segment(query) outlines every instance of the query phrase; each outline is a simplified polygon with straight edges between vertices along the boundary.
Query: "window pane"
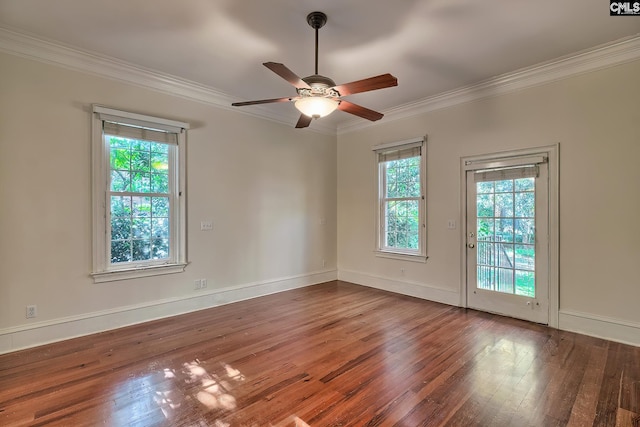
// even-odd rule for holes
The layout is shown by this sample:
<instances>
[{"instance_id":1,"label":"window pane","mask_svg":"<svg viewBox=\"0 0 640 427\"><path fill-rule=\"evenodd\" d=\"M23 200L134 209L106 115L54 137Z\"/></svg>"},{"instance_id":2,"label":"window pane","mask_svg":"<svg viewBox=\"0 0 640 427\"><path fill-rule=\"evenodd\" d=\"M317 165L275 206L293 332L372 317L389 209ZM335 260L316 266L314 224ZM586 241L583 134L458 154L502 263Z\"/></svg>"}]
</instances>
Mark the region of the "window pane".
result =
<instances>
[{"instance_id":1,"label":"window pane","mask_svg":"<svg viewBox=\"0 0 640 427\"><path fill-rule=\"evenodd\" d=\"M493 217L494 211L494 194L479 194L477 197L477 217Z\"/></svg>"},{"instance_id":2,"label":"window pane","mask_svg":"<svg viewBox=\"0 0 640 427\"><path fill-rule=\"evenodd\" d=\"M146 151L145 152L137 151L131 151L131 169L135 171L148 172L150 171L150 152Z\"/></svg>"},{"instance_id":3,"label":"window pane","mask_svg":"<svg viewBox=\"0 0 640 427\"><path fill-rule=\"evenodd\" d=\"M517 179L515 181L515 190L518 191L533 191L535 187L535 180L534 176L529 178L525 178Z\"/></svg>"},{"instance_id":4,"label":"window pane","mask_svg":"<svg viewBox=\"0 0 640 427\"><path fill-rule=\"evenodd\" d=\"M495 240L499 242L514 242L514 232L513 228L514 224L514 219L495 219Z\"/></svg>"},{"instance_id":5,"label":"window pane","mask_svg":"<svg viewBox=\"0 0 640 427\"><path fill-rule=\"evenodd\" d=\"M132 260L135 261L149 260L151 253L151 245L149 240L132 240Z\"/></svg>"},{"instance_id":6,"label":"window pane","mask_svg":"<svg viewBox=\"0 0 640 427\"><path fill-rule=\"evenodd\" d=\"M118 192L123 192L130 191L130 173L127 171L115 170L111 170L111 191Z\"/></svg>"},{"instance_id":7,"label":"window pane","mask_svg":"<svg viewBox=\"0 0 640 427\"><path fill-rule=\"evenodd\" d=\"M151 152L154 153L163 153L167 155L169 147L167 144L159 143L151 143Z\"/></svg>"},{"instance_id":8,"label":"window pane","mask_svg":"<svg viewBox=\"0 0 640 427\"><path fill-rule=\"evenodd\" d=\"M535 193L531 192L526 192L522 193L515 193L515 216L520 217L528 217L533 218L535 215Z\"/></svg>"},{"instance_id":9,"label":"window pane","mask_svg":"<svg viewBox=\"0 0 640 427\"><path fill-rule=\"evenodd\" d=\"M512 192L513 190L513 180L504 180L500 181L495 181L495 191L496 193L503 192Z\"/></svg>"},{"instance_id":10,"label":"window pane","mask_svg":"<svg viewBox=\"0 0 640 427\"><path fill-rule=\"evenodd\" d=\"M169 193L169 183L168 174L164 173L152 173L151 176L151 191L155 193Z\"/></svg>"},{"instance_id":11,"label":"window pane","mask_svg":"<svg viewBox=\"0 0 640 427\"><path fill-rule=\"evenodd\" d=\"M158 143L153 143L148 141L134 140L130 140L131 142L131 148L132 150L143 151L150 151L151 146L154 145L158 145ZM161 144L159 145L163 145L165 144Z\"/></svg>"},{"instance_id":12,"label":"window pane","mask_svg":"<svg viewBox=\"0 0 640 427\"><path fill-rule=\"evenodd\" d=\"M127 196L111 196L111 217L130 217L132 210L131 201L131 197Z\"/></svg>"},{"instance_id":13,"label":"window pane","mask_svg":"<svg viewBox=\"0 0 640 427\"><path fill-rule=\"evenodd\" d=\"M385 176L386 180L385 197L389 198L408 197L420 197L421 193L420 186L420 157L411 158L391 161L385 163Z\"/></svg>"},{"instance_id":14,"label":"window pane","mask_svg":"<svg viewBox=\"0 0 640 427\"><path fill-rule=\"evenodd\" d=\"M535 245L515 245L515 267L522 270L535 271Z\"/></svg>"},{"instance_id":15,"label":"window pane","mask_svg":"<svg viewBox=\"0 0 640 427\"><path fill-rule=\"evenodd\" d=\"M111 169L130 171L130 152L128 148L113 148L113 144L112 142L110 153L110 161Z\"/></svg>"},{"instance_id":16,"label":"window pane","mask_svg":"<svg viewBox=\"0 0 640 427\"><path fill-rule=\"evenodd\" d=\"M482 289L493 290L493 280L494 276L495 268L487 266L477 265L477 288Z\"/></svg>"},{"instance_id":17,"label":"window pane","mask_svg":"<svg viewBox=\"0 0 640 427\"><path fill-rule=\"evenodd\" d=\"M512 217L514 212L513 205L514 202L513 193L508 193L504 194L495 194L495 217Z\"/></svg>"},{"instance_id":18,"label":"window pane","mask_svg":"<svg viewBox=\"0 0 640 427\"><path fill-rule=\"evenodd\" d=\"M522 271L516 270L515 274L516 276L516 287L515 291L516 295L520 295L530 297L535 297L535 273L531 271Z\"/></svg>"},{"instance_id":19,"label":"window pane","mask_svg":"<svg viewBox=\"0 0 640 427\"><path fill-rule=\"evenodd\" d=\"M169 238L169 218L154 218L152 221L151 235L155 238Z\"/></svg>"},{"instance_id":20,"label":"window pane","mask_svg":"<svg viewBox=\"0 0 640 427\"><path fill-rule=\"evenodd\" d=\"M514 293L513 269L498 268L496 272L495 283L495 290L499 292L510 293Z\"/></svg>"},{"instance_id":21,"label":"window pane","mask_svg":"<svg viewBox=\"0 0 640 427\"><path fill-rule=\"evenodd\" d=\"M502 267L509 268L514 268L514 247L512 244L498 243L494 243L495 247L496 261L495 265Z\"/></svg>"},{"instance_id":22,"label":"window pane","mask_svg":"<svg viewBox=\"0 0 640 427\"><path fill-rule=\"evenodd\" d=\"M477 248L477 264L480 265L490 266L493 265L493 260L495 256L494 253L494 245L491 243L481 242L483 243L478 243Z\"/></svg>"},{"instance_id":23,"label":"window pane","mask_svg":"<svg viewBox=\"0 0 640 427\"><path fill-rule=\"evenodd\" d=\"M164 170L168 170L168 153L163 153L151 152L151 168L156 171ZM157 145L165 145L163 144L154 144Z\"/></svg>"},{"instance_id":24,"label":"window pane","mask_svg":"<svg viewBox=\"0 0 640 427\"><path fill-rule=\"evenodd\" d=\"M515 219L515 242L522 243L535 244L535 219Z\"/></svg>"},{"instance_id":25,"label":"window pane","mask_svg":"<svg viewBox=\"0 0 640 427\"><path fill-rule=\"evenodd\" d=\"M137 238L150 239L151 235L151 219L145 218L134 218L132 221L132 225L131 229L133 238Z\"/></svg>"},{"instance_id":26,"label":"window pane","mask_svg":"<svg viewBox=\"0 0 640 427\"><path fill-rule=\"evenodd\" d=\"M494 219L478 219L477 240L480 241L494 241Z\"/></svg>"},{"instance_id":27,"label":"window pane","mask_svg":"<svg viewBox=\"0 0 640 427\"><path fill-rule=\"evenodd\" d=\"M111 240L125 240L130 238L131 230L131 221L129 217L123 218L112 218L111 225Z\"/></svg>"},{"instance_id":28,"label":"window pane","mask_svg":"<svg viewBox=\"0 0 640 427\"><path fill-rule=\"evenodd\" d=\"M169 217L169 197L155 197L151 199L152 203L152 217Z\"/></svg>"},{"instance_id":29,"label":"window pane","mask_svg":"<svg viewBox=\"0 0 640 427\"><path fill-rule=\"evenodd\" d=\"M130 147L130 140L126 138L121 138L113 136L109 136L109 144L111 149L123 148L128 149L125 151L128 151Z\"/></svg>"},{"instance_id":30,"label":"window pane","mask_svg":"<svg viewBox=\"0 0 640 427\"><path fill-rule=\"evenodd\" d=\"M150 173L140 172L133 172L131 178L131 192L147 193L151 191L150 180Z\"/></svg>"},{"instance_id":31,"label":"window pane","mask_svg":"<svg viewBox=\"0 0 640 427\"><path fill-rule=\"evenodd\" d=\"M111 241L111 263L127 262L132 260L131 253L131 247L129 241Z\"/></svg>"},{"instance_id":32,"label":"window pane","mask_svg":"<svg viewBox=\"0 0 640 427\"><path fill-rule=\"evenodd\" d=\"M154 238L152 242L152 259L164 259L169 257L169 239Z\"/></svg>"},{"instance_id":33,"label":"window pane","mask_svg":"<svg viewBox=\"0 0 640 427\"><path fill-rule=\"evenodd\" d=\"M132 216L137 217L147 217L151 216L151 197L132 197Z\"/></svg>"},{"instance_id":34,"label":"window pane","mask_svg":"<svg viewBox=\"0 0 640 427\"><path fill-rule=\"evenodd\" d=\"M493 193L494 191L494 182L492 181L489 181L485 182L478 182L477 185L477 193L480 194L489 193Z\"/></svg>"}]
</instances>

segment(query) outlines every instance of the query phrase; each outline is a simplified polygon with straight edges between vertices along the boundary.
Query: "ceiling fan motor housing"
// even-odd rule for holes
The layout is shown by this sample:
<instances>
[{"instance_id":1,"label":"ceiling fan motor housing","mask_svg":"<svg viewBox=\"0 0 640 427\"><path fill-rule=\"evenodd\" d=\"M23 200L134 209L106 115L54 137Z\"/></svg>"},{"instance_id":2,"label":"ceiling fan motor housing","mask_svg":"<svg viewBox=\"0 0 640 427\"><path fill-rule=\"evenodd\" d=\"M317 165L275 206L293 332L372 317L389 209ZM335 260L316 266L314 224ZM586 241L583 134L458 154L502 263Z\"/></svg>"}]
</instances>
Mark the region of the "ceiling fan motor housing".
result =
<instances>
[{"instance_id":1,"label":"ceiling fan motor housing","mask_svg":"<svg viewBox=\"0 0 640 427\"><path fill-rule=\"evenodd\" d=\"M338 97L340 96L339 92L332 88L336 85L334 81L328 77L316 74L316 75L309 76L301 79L311 87L311 89L303 88L298 88L298 94L301 96L315 96Z\"/></svg>"}]
</instances>

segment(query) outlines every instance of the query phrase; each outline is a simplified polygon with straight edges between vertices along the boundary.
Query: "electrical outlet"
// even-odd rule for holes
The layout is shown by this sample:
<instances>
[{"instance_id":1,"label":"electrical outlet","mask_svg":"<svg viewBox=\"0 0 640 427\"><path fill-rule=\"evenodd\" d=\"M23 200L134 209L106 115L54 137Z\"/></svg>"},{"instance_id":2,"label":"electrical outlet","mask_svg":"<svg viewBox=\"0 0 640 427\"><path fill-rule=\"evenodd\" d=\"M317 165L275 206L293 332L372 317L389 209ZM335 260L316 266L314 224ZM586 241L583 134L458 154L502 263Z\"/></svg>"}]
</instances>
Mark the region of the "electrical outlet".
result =
<instances>
[{"instance_id":1,"label":"electrical outlet","mask_svg":"<svg viewBox=\"0 0 640 427\"><path fill-rule=\"evenodd\" d=\"M401 276L404 276L405 274L405 269L403 268L401 268L400 271Z\"/></svg>"},{"instance_id":2,"label":"electrical outlet","mask_svg":"<svg viewBox=\"0 0 640 427\"><path fill-rule=\"evenodd\" d=\"M29 305L27 306L26 307L26 318L36 318L37 316L37 306L35 305Z\"/></svg>"},{"instance_id":3,"label":"electrical outlet","mask_svg":"<svg viewBox=\"0 0 640 427\"><path fill-rule=\"evenodd\" d=\"M322 267L326 267L326 260L323 259L322 262Z\"/></svg>"},{"instance_id":4,"label":"electrical outlet","mask_svg":"<svg viewBox=\"0 0 640 427\"><path fill-rule=\"evenodd\" d=\"M213 229L213 225L212 221L201 221L201 231L210 231Z\"/></svg>"},{"instance_id":5,"label":"electrical outlet","mask_svg":"<svg viewBox=\"0 0 640 427\"><path fill-rule=\"evenodd\" d=\"M201 289L202 288L202 284L200 279L196 279L194 282L194 289L197 290Z\"/></svg>"},{"instance_id":6,"label":"electrical outlet","mask_svg":"<svg viewBox=\"0 0 640 427\"><path fill-rule=\"evenodd\" d=\"M204 288L206 288L208 283L207 284L207 280L205 277L204 279L200 279L201 289Z\"/></svg>"}]
</instances>

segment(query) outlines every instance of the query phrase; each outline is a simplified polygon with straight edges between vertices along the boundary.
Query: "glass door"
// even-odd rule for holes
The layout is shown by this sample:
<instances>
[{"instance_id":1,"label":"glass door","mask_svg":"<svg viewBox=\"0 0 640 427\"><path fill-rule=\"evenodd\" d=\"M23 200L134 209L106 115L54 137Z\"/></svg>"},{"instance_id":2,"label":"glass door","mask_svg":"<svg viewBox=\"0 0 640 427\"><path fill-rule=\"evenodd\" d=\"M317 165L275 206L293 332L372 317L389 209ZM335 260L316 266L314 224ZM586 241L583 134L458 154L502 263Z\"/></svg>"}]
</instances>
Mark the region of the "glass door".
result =
<instances>
[{"instance_id":1,"label":"glass door","mask_svg":"<svg viewBox=\"0 0 640 427\"><path fill-rule=\"evenodd\" d=\"M548 323L547 235L548 221L548 188L546 163L467 171L467 302L469 307L541 323Z\"/></svg>"}]
</instances>

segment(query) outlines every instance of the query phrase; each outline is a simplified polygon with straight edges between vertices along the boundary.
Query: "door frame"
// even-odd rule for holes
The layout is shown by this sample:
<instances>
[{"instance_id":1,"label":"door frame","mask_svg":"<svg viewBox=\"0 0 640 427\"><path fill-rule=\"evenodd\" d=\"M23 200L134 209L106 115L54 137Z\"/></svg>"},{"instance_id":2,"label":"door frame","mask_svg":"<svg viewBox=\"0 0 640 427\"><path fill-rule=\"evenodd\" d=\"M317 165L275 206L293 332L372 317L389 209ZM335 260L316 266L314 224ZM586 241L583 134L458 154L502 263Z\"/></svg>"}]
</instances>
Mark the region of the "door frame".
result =
<instances>
[{"instance_id":1,"label":"door frame","mask_svg":"<svg viewBox=\"0 0 640 427\"><path fill-rule=\"evenodd\" d=\"M555 328L559 327L559 194L559 143L547 146L462 157L460 159L460 223L461 282L460 293L460 307L468 308L467 295L468 282L467 275L467 252L466 248L467 238L467 185L466 181L467 165L473 163L494 161L498 163L507 161L511 158L529 156L547 156L548 168L548 211L549 215L548 222L548 251L549 321L548 326Z\"/></svg>"}]
</instances>

